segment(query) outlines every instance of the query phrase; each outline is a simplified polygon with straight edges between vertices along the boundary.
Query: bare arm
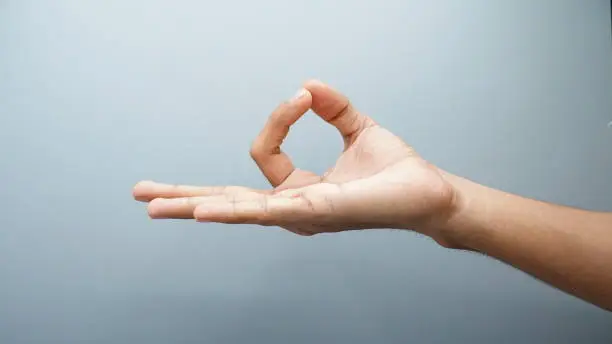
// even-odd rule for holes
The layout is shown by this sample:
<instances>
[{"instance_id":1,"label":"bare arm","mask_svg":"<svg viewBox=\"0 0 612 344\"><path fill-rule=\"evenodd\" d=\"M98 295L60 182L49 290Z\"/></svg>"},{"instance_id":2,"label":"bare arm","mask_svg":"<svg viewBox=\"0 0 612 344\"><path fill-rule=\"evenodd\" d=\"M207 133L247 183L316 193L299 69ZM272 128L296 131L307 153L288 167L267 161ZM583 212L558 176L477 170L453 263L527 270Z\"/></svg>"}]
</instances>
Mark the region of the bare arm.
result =
<instances>
[{"instance_id":1,"label":"bare arm","mask_svg":"<svg viewBox=\"0 0 612 344\"><path fill-rule=\"evenodd\" d=\"M561 206L525 198L489 188L455 176L447 176L456 191L457 211L440 232L450 242L459 247L484 253L507 263L547 283L608 310L612 310L612 213L593 212Z\"/></svg>"},{"instance_id":2,"label":"bare arm","mask_svg":"<svg viewBox=\"0 0 612 344\"><path fill-rule=\"evenodd\" d=\"M259 190L236 186L180 186L147 182L137 184L133 192L136 199L148 203L148 213L153 218L195 219L201 222L279 226L297 234L306 236L348 230L379 228L411 229L431 237L445 247L467 249L484 253L514 266L554 286L608 310L612 310L612 215L569 208L528 199L489 188L443 172L423 159L411 146L353 107L346 96L319 81L308 81L294 98L280 104L272 113L252 146L251 155L271 185L271 189ZM334 166L323 175L297 169L280 147L290 127L310 109L338 130L344 141L344 149Z\"/></svg>"}]
</instances>

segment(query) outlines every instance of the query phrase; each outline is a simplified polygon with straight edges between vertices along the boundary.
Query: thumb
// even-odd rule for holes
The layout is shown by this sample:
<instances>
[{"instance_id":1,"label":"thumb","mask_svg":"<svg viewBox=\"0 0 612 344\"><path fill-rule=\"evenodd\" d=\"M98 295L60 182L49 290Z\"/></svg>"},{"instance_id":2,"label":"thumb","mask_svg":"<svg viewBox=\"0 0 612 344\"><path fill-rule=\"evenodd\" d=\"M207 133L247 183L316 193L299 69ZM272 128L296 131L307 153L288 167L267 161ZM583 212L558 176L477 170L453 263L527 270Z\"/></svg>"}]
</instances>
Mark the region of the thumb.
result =
<instances>
[{"instance_id":1,"label":"thumb","mask_svg":"<svg viewBox=\"0 0 612 344\"><path fill-rule=\"evenodd\" d=\"M304 88L308 90L312 96L312 102L311 109L323 119L337 128L343 137L346 144L352 143L357 136L366 128L375 125L374 121L368 117L359 113L352 105L348 98L338 91L318 80L311 80L304 83Z\"/></svg>"}]
</instances>

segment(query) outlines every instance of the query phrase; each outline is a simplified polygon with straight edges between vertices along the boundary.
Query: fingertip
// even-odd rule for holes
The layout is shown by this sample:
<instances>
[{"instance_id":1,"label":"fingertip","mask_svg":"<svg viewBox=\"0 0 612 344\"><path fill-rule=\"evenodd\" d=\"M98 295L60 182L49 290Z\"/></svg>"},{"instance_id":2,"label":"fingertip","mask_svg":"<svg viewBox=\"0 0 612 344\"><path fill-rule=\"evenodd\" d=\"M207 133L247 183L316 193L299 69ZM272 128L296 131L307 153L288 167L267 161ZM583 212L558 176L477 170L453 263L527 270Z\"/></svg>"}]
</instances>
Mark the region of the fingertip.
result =
<instances>
[{"instance_id":1,"label":"fingertip","mask_svg":"<svg viewBox=\"0 0 612 344\"><path fill-rule=\"evenodd\" d=\"M311 94L312 102L316 102L323 95L327 94L328 91L332 88L325 83L317 79L311 79L303 83L303 88L307 90Z\"/></svg>"},{"instance_id":2,"label":"fingertip","mask_svg":"<svg viewBox=\"0 0 612 344\"><path fill-rule=\"evenodd\" d=\"M305 93L303 97L306 100L311 101L312 99L312 94L308 89L304 88L302 89L304 89L304 93Z\"/></svg>"},{"instance_id":3,"label":"fingertip","mask_svg":"<svg viewBox=\"0 0 612 344\"><path fill-rule=\"evenodd\" d=\"M156 183L152 181L148 180L144 180L137 183L136 183L132 189L132 194L134 199L140 201L146 201L150 200L147 196L147 191L151 189Z\"/></svg>"},{"instance_id":4,"label":"fingertip","mask_svg":"<svg viewBox=\"0 0 612 344\"><path fill-rule=\"evenodd\" d=\"M164 200L162 199L154 199L148 203L147 208L147 212L150 218L152 219L156 219L163 218L162 213L162 205Z\"/></svg>"},{"instance_id":5,"label":"fingertip","mask_svg":"<svg viewBox=\"0 0 612 344\"><path fill-rule=\"evenodd\" d=\"M316 79L312 79L306 82L305 82L303 87L307 89L312 95L311 107L313 111L327 121L333 120L338 114L347 109L350 103L349 98L336 89Z\"/></svg>"},{"instance_id":6,"label":"fingertip","mask_svg":"<svg viewBox=\"0 0 612 344\"><path fill-rule=\"evenodd\" d=\"M291 99L287 100L289 104L297 107L297 115L301 115L311 106L312 100L312 94L308 89L304 88L300 88Z\"/></svg>"},{"instance_id":7,"label":"fingertip","mask_svg":"<svg viewBox=\"0 0 612 344\"><path fill-rule=\"evenodd\" d=\"M298 100L308 95L309 95L310 92L306 89L304 88L300 88L294 95L294 96L290 98L290 101Z\"/></svg>"}]
</instances>

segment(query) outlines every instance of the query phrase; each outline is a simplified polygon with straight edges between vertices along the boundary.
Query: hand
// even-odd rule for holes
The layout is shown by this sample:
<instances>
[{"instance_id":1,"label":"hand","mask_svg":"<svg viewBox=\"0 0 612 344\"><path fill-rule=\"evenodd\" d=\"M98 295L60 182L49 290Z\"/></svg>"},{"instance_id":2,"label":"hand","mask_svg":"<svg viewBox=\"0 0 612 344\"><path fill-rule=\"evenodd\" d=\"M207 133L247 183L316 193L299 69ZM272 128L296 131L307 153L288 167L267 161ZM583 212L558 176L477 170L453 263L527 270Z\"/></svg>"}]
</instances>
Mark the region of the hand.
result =
<instances>
[{"instance_id":1,"label":"hand","mask_svg":"<svg viewBox=\"0 0 612 344\"><path fill-rule=\"evenodd\" d=\"M402 140L378 125L370 118L358 112L344 95L318 81L308 81L293 99L283 103L273 112L251 149L251 156L274 188L269 190L258 190L236 186L217 187L176 186L143 181L134 187L134 196L137 200L149 202L148 211L152 218L196 219L201 222L244 223L281 227L301 235L357 229L383 228L413 229L432 237L445 246L449 246L435 229L438 223L449 217L454 210L454 189L439 170L424 160ZM333 167L322 176L295 168L289 158L280 148L292 125L310 109L337 128L344 140L344 150Z\"/></svg>"}]
</instances>

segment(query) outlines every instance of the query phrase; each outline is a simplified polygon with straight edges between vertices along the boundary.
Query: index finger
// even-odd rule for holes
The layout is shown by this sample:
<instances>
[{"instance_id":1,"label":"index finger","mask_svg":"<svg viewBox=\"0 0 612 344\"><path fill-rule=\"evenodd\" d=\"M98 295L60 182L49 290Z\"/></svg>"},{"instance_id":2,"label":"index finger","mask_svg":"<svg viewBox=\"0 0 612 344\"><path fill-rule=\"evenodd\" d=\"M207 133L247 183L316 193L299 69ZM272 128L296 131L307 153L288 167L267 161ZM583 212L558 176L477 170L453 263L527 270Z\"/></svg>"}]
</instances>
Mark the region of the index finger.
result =
<instances>
[{"instance_id":1,"label":"index finger","mask_svg":"<svg viewBox=\"0 0 612 344\"><path fill-rule=\"evenodd\" d=\"M289 177L295 168L288 155L280 148L289 131L290 127L303 115L309 110L312 102L312 97L309 91L305 89L301 89L292 99L281 104L274 110L268 119L262 130L252 145L250 152L251 156L270 183L275 187L279 185Z\"/></svg>"}]
</instances>

